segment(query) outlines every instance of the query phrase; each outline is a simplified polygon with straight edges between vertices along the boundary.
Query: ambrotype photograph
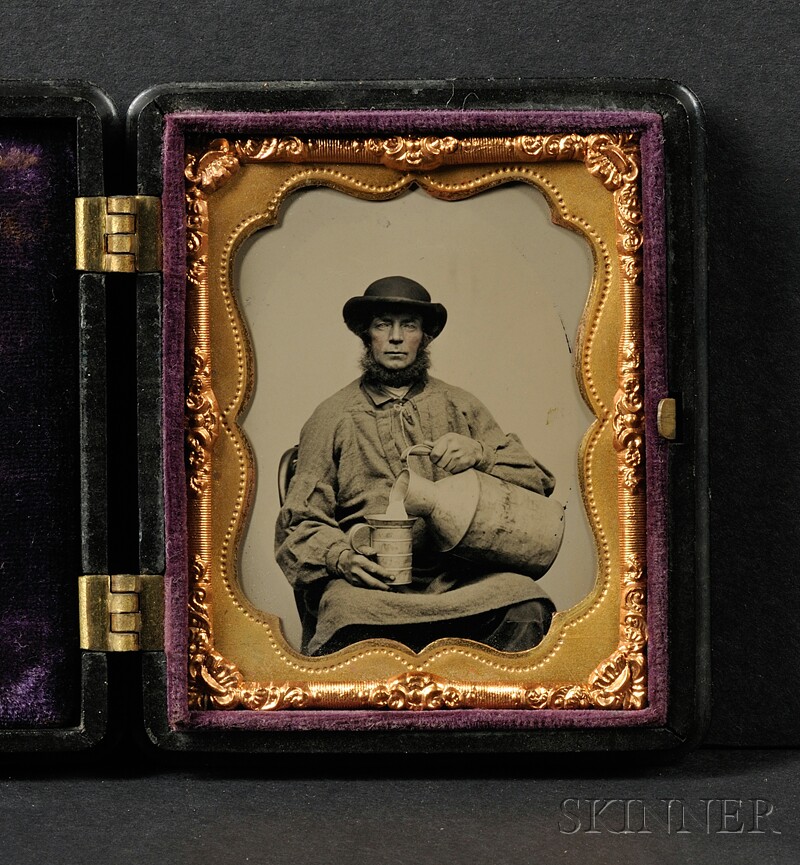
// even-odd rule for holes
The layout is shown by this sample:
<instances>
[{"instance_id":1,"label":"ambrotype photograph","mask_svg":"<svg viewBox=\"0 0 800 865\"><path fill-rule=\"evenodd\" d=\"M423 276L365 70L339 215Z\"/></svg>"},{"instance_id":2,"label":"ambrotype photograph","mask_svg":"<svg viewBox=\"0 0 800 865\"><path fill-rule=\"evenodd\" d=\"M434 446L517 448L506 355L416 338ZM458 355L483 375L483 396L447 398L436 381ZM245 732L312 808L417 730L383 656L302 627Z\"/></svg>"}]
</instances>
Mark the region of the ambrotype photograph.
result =
<instances>
[{"instance_id":1,"label":"ambrotype photograph","mask_svg":"<svg viewBox=\"0 0 800 865\"><path fill-rule=\"evenodd\" d=\"M569 519L576 522L570 569L555 575L555 595L563 609L587 593L594 575L593 552L578 487L576 450L592 419L577 389L567 329L574 335L591 278L591 253L579 237L551 224L544 199L535 190L519 187L447 204L416 190L390 202L365 202L326 190L307 191L287 206L282 226L256 236L242 253L239 285L256 357L256 386L242 426L256 454L257 492L244 544L241 576L245 590L265 605L276 592L276 576L270 562L273 525L278 524L277 562L305 612L302 651L322 654L369 637L394 639L418 651L441 637L465 637L509 652L532 649L547 631L555 605L540 579L555 565L566 523L561 495L571 503ZM282 456L270 448L276 427L300 444L282 511L273 481ZM287 232L280 253L293 243L298 250L266 286L262 281L280 233ZM419 281L399 274L369 279L383 267L403 265L449 301L446 307ZM367 521L374 531L359 533L357 547L388 546L365 557L353 548L352 528ZM507 228L486 252L485 226L498 220ZM295 640L293 596L281 617L286 635ZM299 285L316 299L315 309L293 308ZM287 418L268 422L269 405L287 404ZM389 531L388 516L410 521ZM399 571L385 570L394 554ZM312 251L308 229L321 247Z\"/></svg>"},{"instance_id":2,"label":"ambrotype photograph","mask_svg":"<svg viewBox=\"0 0 800 865\"><path fill-rule=\"evenodd\" d=\"M188 224L186 461L190 607L189 700L194 709L414 708L645 708L643 331L641 285L641 212L638 135L605 133L471 138L416 137L319 139L294 136L192 141L186 160Z\"/></svg>"},{"instance_id":3,"label":"ambrotype photograph","mask_svg":"<svg viewBox=\"0 0 800 865\"><path fill-rule=\"evenodd\" d=\"M277 524L276 557L286 577L304 596L316 621L302 649L323 654L369 638L393 639L419 651L438 638L462 636L504 651L525 651L537 645L548 628L553 606L534 582L551 564L562 542L562 512L557 504L549 512L541 500L553 493L555 477L527 453L516 436L506 436L476 397L429 375L429 345L445 327L448 312L418 282L402 276L386 276L370 284L362 295L348 299L343 310L345 324L364 343L362 378L320 405L303 429L295 471ZM523 575L498 571L504 565L518 564ZM470 552L483 560L477 568L469 567ZM362 527L368 547L355 541ZM481 480L486 474L500 483Z\"/></svg>"}]
</instances>

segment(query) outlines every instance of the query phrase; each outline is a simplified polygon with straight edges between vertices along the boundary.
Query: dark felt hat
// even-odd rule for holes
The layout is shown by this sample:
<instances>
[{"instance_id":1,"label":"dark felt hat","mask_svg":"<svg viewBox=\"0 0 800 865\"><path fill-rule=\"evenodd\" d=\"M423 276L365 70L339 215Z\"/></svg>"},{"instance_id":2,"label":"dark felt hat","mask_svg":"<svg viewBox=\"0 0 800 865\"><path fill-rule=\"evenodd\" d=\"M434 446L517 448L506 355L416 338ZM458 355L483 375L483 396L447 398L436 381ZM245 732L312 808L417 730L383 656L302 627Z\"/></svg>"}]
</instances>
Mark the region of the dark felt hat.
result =
<instances>
[{"instance_id":1,"label":"dark felt hat","mask_svg":"<svg viewBox=\"0 0 800 865\"><path fill-rule=\"evenodd\" d=\"M348 328L356 334L361 335L372 319L382 309L396 307L404 308L421 316L425 333L432 337L438 336L444 328L447 318L447 309L441 304L432 302L429 292L420 284L413 280L402 276L388 276L380 279L369 285L362 296L350 298L343 307L343 316Z\"/></svg>"}]
</instances>

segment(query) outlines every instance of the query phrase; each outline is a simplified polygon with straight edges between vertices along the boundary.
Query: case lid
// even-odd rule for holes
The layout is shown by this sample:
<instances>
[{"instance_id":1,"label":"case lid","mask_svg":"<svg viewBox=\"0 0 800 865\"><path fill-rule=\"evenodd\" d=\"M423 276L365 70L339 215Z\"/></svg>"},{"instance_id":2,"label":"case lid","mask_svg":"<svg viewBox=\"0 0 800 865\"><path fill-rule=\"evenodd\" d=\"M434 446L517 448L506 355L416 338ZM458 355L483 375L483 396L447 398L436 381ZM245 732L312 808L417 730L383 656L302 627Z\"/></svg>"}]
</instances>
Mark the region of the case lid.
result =
<instances>
[{"instance_id":1,"label":"case lid","mask_svg":"<svg viewBox=\"0 0 800 865\"><path fill-rule=\"evenodd\" d=\"M3 372L0 424L4 438L0 451L0 657L3 661L0 688L0 750L69 750L87 747L103 736L106 716L106 656L79 652L79 575L108 573L108 530L106 492L105 368L106 318L104 276L78 273L75 266L75 198L104 194L103 139L115 121L114 107L102 92L86 84L6 82L0 86L0 362Z\"/></svg>"}]
</instances>

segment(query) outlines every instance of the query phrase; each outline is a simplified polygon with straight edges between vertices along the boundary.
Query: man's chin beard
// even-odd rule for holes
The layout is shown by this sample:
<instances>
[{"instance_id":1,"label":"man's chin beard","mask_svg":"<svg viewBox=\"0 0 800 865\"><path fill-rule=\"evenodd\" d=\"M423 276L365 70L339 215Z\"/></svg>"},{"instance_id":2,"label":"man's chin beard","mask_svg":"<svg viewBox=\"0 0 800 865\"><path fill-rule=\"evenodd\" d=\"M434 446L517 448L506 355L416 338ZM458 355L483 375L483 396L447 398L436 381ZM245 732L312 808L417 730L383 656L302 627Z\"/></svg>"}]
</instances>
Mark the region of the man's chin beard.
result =
<instances>
[{"instance_id":1,"label":"man's chin beard","mask_svg":"<svg viewBox=\"0 0 800 865\"><path fill-rule=\"evenodd\" d=\"M414 384L418 382L425 383L428 377L427 372L430 366L430 355L427 347L420 347L415 360L408 366L402 369L389 369L383 366L373 357L370 347L366 346L362 355L361 364L365 383L375 386L402 387Z\"/></svg>"}]
</instances>

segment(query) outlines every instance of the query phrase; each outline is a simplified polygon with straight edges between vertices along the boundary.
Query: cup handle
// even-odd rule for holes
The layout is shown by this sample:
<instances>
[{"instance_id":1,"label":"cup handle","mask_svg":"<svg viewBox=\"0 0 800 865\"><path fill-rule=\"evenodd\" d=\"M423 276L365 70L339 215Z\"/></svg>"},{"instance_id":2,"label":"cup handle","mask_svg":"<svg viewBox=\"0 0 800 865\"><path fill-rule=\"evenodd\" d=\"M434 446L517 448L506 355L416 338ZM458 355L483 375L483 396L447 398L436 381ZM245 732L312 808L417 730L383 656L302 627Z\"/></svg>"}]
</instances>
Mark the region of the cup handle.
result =
<instances>
[{"instance_id":1,"label":"cup handle","mask_svg":"<svg viewBox=\"0 0 800 865\"><path fill-rule=\"evenodd\" d=\"M352 550L359 554L364 555L364 554L358 545L358 540L357 536L360 531L365 529L371 537L371 527L365 523L361 523L353 526L348 532L346 538L349 545Z\"/></svg>"}]
</instances>

